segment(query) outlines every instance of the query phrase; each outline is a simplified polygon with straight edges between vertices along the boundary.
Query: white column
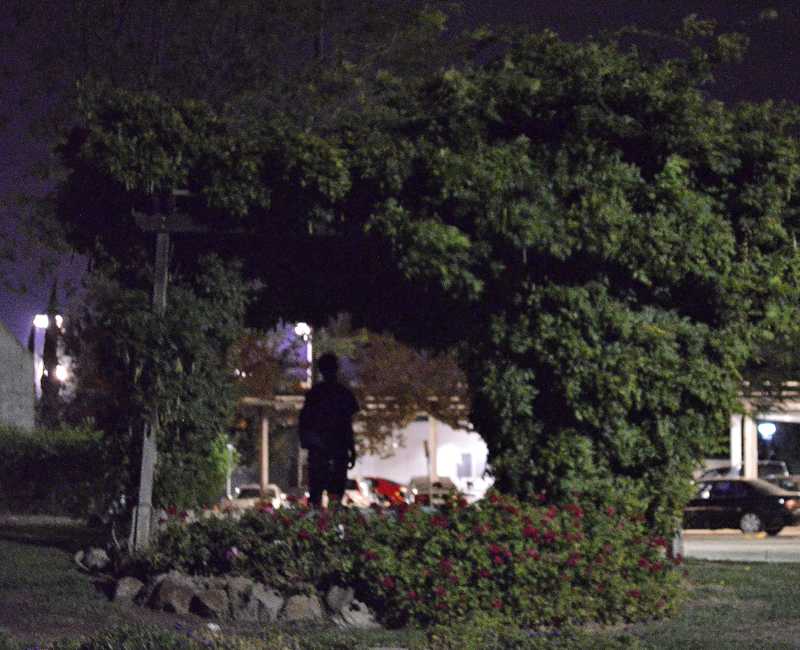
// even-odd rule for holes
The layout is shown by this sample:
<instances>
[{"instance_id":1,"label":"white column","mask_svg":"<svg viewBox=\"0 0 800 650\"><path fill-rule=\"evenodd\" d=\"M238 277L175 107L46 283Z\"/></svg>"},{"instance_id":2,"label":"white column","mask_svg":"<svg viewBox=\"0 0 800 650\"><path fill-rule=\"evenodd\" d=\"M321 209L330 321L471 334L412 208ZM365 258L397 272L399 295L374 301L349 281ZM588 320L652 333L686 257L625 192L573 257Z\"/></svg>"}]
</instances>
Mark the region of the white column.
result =
<instances>
[{"instance_id":1,"label":"white column","mask_svg":"<svg viewBox=\"0 0 800 650\"><path fill-rule=\"evenodd\" d=\"M758 448L757 431L755 419L749 414L744 416L744 424L743 428L744 434L744 459L744 478L758 478Z\"/></svg>"},{"instance_id":2,"label":"white column","mask_svg":"<svg viewBox=\"0 0 800 650\"><path fill-rule=\"evenodd\" d=\"M260 442L259 446L260 458L260 486L262 493L265 493L267 485L269 484L269 422L267 416L262 410L260 414Z\"/></svg>"},{"instance_id":3,"label":"white column","mask_svg":"<svg viewBox=\"0 0 800 650\"><path fill-rule=\"evenodd\" d=\"M437 457L438 453L438 421L433 417L429 415L429 439L430 461L430 475L431 483L438 477Z\"/></svg>"},{"instance_id":4,"label":"white column","mask_svg":"<svg viewBox=\"0 0 800 650\"><path fill-rule=\"evenodd\" d=\"M742 415L738 414L732 414L730 424L730 466L736 471L742 467Z\"/></svg>"}]
</instances>

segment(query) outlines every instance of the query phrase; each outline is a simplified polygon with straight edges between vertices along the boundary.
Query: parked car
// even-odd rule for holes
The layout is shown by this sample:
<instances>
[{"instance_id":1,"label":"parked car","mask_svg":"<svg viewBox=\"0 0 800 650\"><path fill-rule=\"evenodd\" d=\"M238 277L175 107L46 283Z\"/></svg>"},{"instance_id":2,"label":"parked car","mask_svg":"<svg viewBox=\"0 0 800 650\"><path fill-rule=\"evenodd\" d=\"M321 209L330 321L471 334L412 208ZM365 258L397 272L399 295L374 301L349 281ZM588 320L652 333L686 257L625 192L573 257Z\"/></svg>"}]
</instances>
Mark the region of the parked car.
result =
<instances>
[{"instance_id":1,"label":"parked car","mask_svg":"<svg viewBox=\"0 0 800 650\"><path fill-rule=\"evenodd\" d=\"M365 477L365 480L368 484L373 494L376 501L382 505L387 506L396 505L408 502L409 498L409 492L407 487L399 483L384 478L376 477Z\"/></svg>"},{"instance_id":2,"label":"parked car","mask_svg":"<svg viewBox=\"0 0 800 650\"><path fill-rule=\"evenodd\" d=\"M351 507L364 508L368 508L376 502L370 490L369 484L364 479L347 479L345 490L342 500L343 505Z\"/></svg>"},{"instance_id":3,"label":"parked car","mask_svg":"<svg viewBox=\"0 0 800 650\"><path fill-rule=\"evenodd\" d=\"M286 496L276 484L268 484L263 492L259 484L246 484L235 488L235 496L230 499L224 499L222 503L223 507L230 507L238 509L246 509L255 507L260 502L264 502L269 504L275 508L279 508L285 505Z\"/></svg>"},{"instance_id":4,"label":"parked car","mask_svg":"<svg viewBox=\"0 0 800 650\"><path fill-rule=\"evenodd\" d=\"M765 460L758 462L758 478L768 480L779 478L788 477L789 473L787 465L784 461L776 460ZM729 465L706 470L699 476L698 481L710 478L731 477L741 476L743 472L743 467L733 468Z\"/></svg>"},{"instance_id":5,"label":"parked car","mask_svg":"<svg viewBox=\"0 0 800 650\"><path fill-rule=\"evenodd\" d=\"M745 533L765 531L770 535L777 535L784 526L800 523L800 493L787 491L762 479L712 478L699 482L697 494L684 509L683 522L684 528L738 528Z\"/></svg>"},{"instance_id":6,"label":"parked car","mask_svg":"<svg viewBox=\"0 0 800 650\"><path fill-rule=\"evenodd\" d=\"M436 477L432 483L427 475L413 478L409 481L409 487L414 503L425 505L443 505L450 499L457 498L462 496L453 481L447 477Z\"/></svg>"}]
</instances>

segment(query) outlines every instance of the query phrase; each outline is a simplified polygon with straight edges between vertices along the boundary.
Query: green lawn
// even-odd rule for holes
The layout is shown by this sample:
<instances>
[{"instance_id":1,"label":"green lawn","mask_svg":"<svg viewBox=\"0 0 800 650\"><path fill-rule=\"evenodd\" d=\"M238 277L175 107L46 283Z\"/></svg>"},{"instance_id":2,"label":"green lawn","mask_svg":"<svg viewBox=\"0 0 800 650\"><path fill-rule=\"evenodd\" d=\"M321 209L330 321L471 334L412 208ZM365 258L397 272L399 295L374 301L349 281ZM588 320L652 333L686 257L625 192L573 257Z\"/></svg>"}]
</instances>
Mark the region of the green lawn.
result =
<instances>
[{"instance_id":1,"label":"green lawn","mask_svg":"<svg viewBox=\"0 0 800 650\"><path fill-rule=\"evenodd\" d=\"M80 526L6 525L0 526L0 650L50 643L61 638L78 639L121 624L142 624L174 631L177 623L184 629L201 629L206 623L193 617L182 618L141 608L124 608L111 603L91 577L79 572L71 557L77 549L91 542L93 533ZM560 639L549 645L560 647L726 648L800 648L800 619L796 611L800 593L800 564L751 564L712 562L687 562L688 599L680 614L672 620L588 632L575 640ZM424 647L424 634L416 631L349 634L327 630L310 630L290 632L302 648L321 648ZM469 650L463 639L454 648ZM536 647L550 647L541 639L537 639ZM222 625L226 632L232 631L229 626Z\"/></svg>"}]
</instances>

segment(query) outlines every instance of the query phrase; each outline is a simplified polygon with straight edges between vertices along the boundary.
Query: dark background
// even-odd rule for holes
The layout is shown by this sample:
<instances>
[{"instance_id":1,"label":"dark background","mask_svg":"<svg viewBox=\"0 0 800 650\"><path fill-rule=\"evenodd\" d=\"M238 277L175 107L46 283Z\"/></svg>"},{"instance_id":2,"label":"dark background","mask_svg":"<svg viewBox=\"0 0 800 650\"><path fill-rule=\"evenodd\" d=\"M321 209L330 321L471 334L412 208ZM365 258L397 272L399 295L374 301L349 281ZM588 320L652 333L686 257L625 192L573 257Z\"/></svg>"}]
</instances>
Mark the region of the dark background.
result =
<instances>
[{"instance_id":1,"label":"dark background","mask_svg":"<svg viewBox=\"0 0 800 650\"><path fill-rule=\"evenodd\" d=\"M710 93L725 101L779 99L800 101L800 3L795 1L725 0L678 1L653 0L473 0L463 0L464 12L453 24L454 29L490 23L526 24L537 30L551 27L568 41L631 24L669 32L678 26L684 16L694 13L717 21L721 31L740 30L751 38L751 47L745 63L723 69ZM24 237L19 224L26 219L26 213L9 199L18 192L42 195L50 188L30 175L31 166L47 162L48 148L28 134L31 119L41 112L42 106L18 107L30 74L27 55L32 48L46 46L32 33L27 35L24 45L2 52L2 64L12 75L0 85L0 101L10 121L0 133L0 243L13 241L18 260L0 263L0 319L22 342L26 342L33 316L45 310L53 279L57 276L62 286L78 285L85 266L84 260L75 256L61 254L54 256ZM38 269L47 256L56 263L56 269L42 272ZM775 9L777 18L760 21L761 11ZM0 8L0 29L8 24ZM62 290L61 301L66 308L69 299Z\"/></svg>"}]
</instances>

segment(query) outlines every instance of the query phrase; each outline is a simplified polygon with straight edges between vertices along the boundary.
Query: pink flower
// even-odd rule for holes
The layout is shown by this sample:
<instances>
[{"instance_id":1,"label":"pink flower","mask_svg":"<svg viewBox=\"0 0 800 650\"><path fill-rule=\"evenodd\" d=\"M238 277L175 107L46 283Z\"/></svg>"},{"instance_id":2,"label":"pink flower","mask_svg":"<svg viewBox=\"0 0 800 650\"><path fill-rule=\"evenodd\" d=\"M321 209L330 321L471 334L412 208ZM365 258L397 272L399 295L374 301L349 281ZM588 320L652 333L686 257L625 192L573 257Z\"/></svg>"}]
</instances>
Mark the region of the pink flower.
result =
<instances>
[{"instance_id":1,"label":"pink flower","mask_svg":"<svg viewBox=\"0 0 800 650\"><path fill-rule=\"evenodd\" d=\"M608 506L606 509L606 514L609 516L614 516L616 513L616 509L612 506Z\"/></svg>"},{"instance_id":2,"label":"pink flower","mask_svg":"<svg viewBox=\"0 0 800 650\"><path fill-rule=\"evenodd\" d=\"M303 529L298 532L298 537L302 540L309 540L311 537L311 535L307 530Z\"/></svg>"},{"instance_id":3,"label":"pink flower","mask_svg":"<svg viewBox=\"0 0 800 650\"><path fill-rule=\"evenodd\" d=\"M540 504L541 503L545 503L547 499L545 491L543 491L538 494L537 498Z\"/></svg>"},{"instance_id":4,"label":"pink flower","mask_svg":"<svg viewBox=\"0 0 800 650\"><path fill-rule=\"evenodd\" d=\"M492 607L495 609L500 609L503 607L503 603L501 599L495 599L492 603Z\"/></svg>"},{"instance_id":5,"label":"pink flower","mask_svg":"<svg viewBox=\"0 0 800 650\"><path fill-rule=\"evenodd\" d=\"M527 556L532 559L536 560L540 559L540 555L538 551L535 549L528 549L527 552Z\"/></svg>"},{"instance_id":6,"label":"pink flower","mask_svg":"<svg viewBox=\"0 0 800 650\"><path fill-rule=\"evenodd\" d=\"M495 565L502 565L504 562L503 558L499 555L496 555L493 557L493 561Z\"/></svg>"},{"instance_id":7,"label":"pink flower","mask_svg":"<svg viewBox=\"0 0 800 650\"><path fill-rule=\"evenodd\" d=\"M445 558L440 561L440 569L444 574L448 574L452 571L453 567L452 560Z\"/></svg>"},{"instance_id":8,"label":"pink flower","mask_svg":"<svg viewBox=\"0 0 800 650\"><path fill-rule=\"evenodd\" d=\"M387 576L383 578L382 583L383 587L387 589L394 589L395 587L395 581L392 577L388 576Z\"/></svg>"},{"instance_id":9,"label":"pink flower","mask_svg":"<svg viewBox=\"0 0 800 650\"><path fill-rule=\"evenodd\" d=\"M446 591L444 587L440 585L437 585L433 590L436 595L440 597L445 595Z\"/></svg>"},{"instance_id":10,"label":"pink flower","mask_svg":"<svg viewBox=\"0 0 800 650\"><path fill-rule=\"evenodd\" d=\"M410 589L407 593L407 597L411 600L413 601L418 599L418 595L416 591Z\"/></svg>"}]
</instances>

